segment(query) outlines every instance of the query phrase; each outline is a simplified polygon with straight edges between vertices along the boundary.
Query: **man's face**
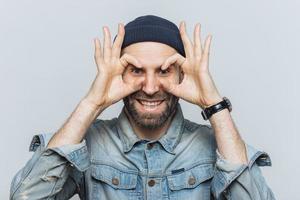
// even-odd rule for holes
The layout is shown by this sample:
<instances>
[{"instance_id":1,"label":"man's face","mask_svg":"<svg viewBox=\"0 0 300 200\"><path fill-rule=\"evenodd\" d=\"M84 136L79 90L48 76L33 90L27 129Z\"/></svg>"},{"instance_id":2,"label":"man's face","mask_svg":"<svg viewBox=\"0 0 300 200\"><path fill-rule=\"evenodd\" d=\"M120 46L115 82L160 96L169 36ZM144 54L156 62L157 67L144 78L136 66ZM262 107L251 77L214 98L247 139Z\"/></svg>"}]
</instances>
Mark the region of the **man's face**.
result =
<instances>
[{"instance_id":1,"label":"man's face","mask_svg":"<svg viewBox=\"0 0 300 200\"><path fill-rule=\"evenodd\" d=\"M122 50L122 54L127 53L135 57L141 64L143 68L138 68L130 64L126 69L123 75L123 80L126 82L133 82L141 78L144 79L141 90L131 94L123 99L126 110L136 124L142 128L153 129L161 127L172 114L176 107L178 101L178 97L164 91L159 80L166 79L171 82L175 83L179 83L182 77L179 66L170 65L167 70L161 70L161 66L168 57L176 53L176 50L169 46L161 43L153 42L140 42L130 45Z\"/></svg>"}]
</instances>

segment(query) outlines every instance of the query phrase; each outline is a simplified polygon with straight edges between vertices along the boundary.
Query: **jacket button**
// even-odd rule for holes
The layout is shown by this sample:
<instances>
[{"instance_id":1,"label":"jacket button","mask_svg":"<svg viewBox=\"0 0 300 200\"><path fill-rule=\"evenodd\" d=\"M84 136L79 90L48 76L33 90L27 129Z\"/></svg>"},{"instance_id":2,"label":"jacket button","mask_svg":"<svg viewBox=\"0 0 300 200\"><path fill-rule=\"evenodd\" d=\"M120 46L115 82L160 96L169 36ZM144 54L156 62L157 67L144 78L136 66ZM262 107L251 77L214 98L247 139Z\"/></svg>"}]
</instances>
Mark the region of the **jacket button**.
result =
<instances>
[{"instance_id":1,"label":"jacket button","mask_svg":"<svg viewBox=\"0 0 300 200\"><path fill-rule=\"evenodd\" d=\"M155 180L152 179L148 181L148 185L151 187L155 185Z\"/></svg>"},{"instance_id":2,"label":"jacket button","mask_svg":"<svg viewBox=\"0 0 300 200\"><path fill-rule=\"evenodd\" d=\"M112 184L115 185L119 185L119 179L117 178L112 178Z\"/></svg>"},{"instance_id":3,"label":"jacket button","mask_svg":"<svg viewBox=\"0 0 300 200\"><path fill-rule=\"evenodd\" d=\"M194 185L196 183L196 179L192 176L191 176L188 181L189 186L190 185Z\"/></svg>"},{"instance_id":4,"label":"jacket button","mask_svg":"<svg viewBox=\"0 0 300 200\"><path fill-rule=\"evenodd\" d=\"M147 145L147 149L150 150L153 148L154 144L155 143L148 143Z\"/></svg>"}]
</instances>

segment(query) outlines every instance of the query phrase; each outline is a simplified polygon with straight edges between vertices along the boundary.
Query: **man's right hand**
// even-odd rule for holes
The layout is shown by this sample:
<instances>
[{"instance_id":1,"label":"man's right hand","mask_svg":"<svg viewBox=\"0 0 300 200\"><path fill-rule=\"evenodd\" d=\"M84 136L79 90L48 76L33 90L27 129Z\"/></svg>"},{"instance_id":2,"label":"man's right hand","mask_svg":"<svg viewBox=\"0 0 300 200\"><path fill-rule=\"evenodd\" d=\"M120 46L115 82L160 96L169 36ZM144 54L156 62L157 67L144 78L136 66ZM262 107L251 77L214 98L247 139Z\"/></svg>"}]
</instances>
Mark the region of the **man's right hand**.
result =
<instances>
[{"instance_id":1,"label":"man's right hand","mask_svg":"<svg viewBox=\"0 0 300 200\"><path fill-rule=\"evenodd\" d=\"M111 47L111 38L109 30L107 27L103 27L104 35L104 47L102 51L100 42L97 38L94 40L95 46L95 55L94 55L97 66L97 75L92 85L87 94L80 102L70 116L63 125L50 140L47 146L48 148L71 144L76 144L82 141L90 125L104 109L130 94L140 89L142 84L143 78L137 80L124 82L122 76L124 71L129 64L131 64L138 68L142 66L132 55L124 54L120 59L121 47L125 33L125 30L123 24L119 24L117 38Z\"/></svg>"},{"instance_id":2,"label":"man's right hand","mask_svg":"<svg viewBox=\"0 0 300 200\"><path fill-rule=\"evenodd\" d=\"M125 53L120 59L121 49L125 33L124 25L120 23L118 26L118 34L112 46L111 43L111 37L110 32L108 27L103 27L104 37L104 46L102 50L98 37L94 39L95 48L95 52L94 56L97 67L98 72L96 77L88 93L85 98L86 101L97 107L105 108L117 102L121 99L130 94L140 89L141 88L142 78L138 81L130 82L124 82L122 76L123 72L130 63L136 67L141 68L141 65L137 59L130 55Z\"/></svg>"}]
</instances>

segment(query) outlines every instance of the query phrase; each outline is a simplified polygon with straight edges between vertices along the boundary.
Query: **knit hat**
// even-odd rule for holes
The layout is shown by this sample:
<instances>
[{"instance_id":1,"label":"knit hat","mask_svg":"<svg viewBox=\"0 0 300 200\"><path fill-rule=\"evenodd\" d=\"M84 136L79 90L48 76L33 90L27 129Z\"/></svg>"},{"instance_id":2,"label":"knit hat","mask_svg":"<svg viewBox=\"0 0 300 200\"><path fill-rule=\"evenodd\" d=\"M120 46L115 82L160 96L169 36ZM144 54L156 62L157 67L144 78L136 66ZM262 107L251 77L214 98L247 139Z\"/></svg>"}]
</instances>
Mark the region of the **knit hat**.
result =
<instances>
[{"instance_id":1,"label":"knit hat","mask_svg":"<svg viewBox=\"0 0 300 200\"><path fill-rule=\"evenodd\" d=\"M185 57L185 53L184 48L178 27L172 22L166 19L157 16L151 15L146 15L138 17L125 25L125 34L122 46L122 49L134 43L146 41L150 41L163 43L172 47L180 54ZM116 39L116 35L114 39Z\"/></svg>"}]
</instances>

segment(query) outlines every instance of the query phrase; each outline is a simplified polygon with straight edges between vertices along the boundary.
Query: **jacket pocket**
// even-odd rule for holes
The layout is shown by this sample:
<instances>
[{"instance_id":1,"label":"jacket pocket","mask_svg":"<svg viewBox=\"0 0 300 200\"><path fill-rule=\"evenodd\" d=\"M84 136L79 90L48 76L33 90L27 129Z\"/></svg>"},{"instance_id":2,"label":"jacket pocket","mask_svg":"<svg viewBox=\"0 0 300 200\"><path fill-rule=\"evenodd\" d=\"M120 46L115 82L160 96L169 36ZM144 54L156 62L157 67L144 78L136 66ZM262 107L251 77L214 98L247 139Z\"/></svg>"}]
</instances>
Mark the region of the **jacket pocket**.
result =
<instances>
[{"instance_id":1,"label":"jacket pocket","mask_svg":"<svg viewBox=\"0 0 300 200\"><path fill-rule=\"evenodd\" d=\"M125 199L133 200L142 199L142 191L138 184L137 185L138 179L138 173L133 170L125 170L111 166L103 164L100 164L91 166L92 188L92 199L118 199L127 200Z\"/></svg>"},{"instance_id":2,"label":"jacket pocket","mask_svg":"<svg viewBox=\"0 0 300 200\"><path fill-rule=\"evenodd\" d=\"M173 190L179 190L183 189L194 188L198 186L201 183L207 180L212 178L214 173L213 166L212 164L203 164L194 167L183 172L176 174L167 176L168 184L170 189Z\"/></svg>"},{"instance_id":3,"label":"jacket pocket","mask_svg":"<svg viewBox=\"0 0 300 200\"><path fill-rule=\"evenodd\" d=\"M94 179L101 181L108 184L112 187L116 189L133 189L136 187L137 183L137 173L136 173L129 171L123 171L114 167L106 165L97 165L92 167L92 169L91 174Z\"/></svg>"},{"instance_id":4,"label":"jacket pocket","mask_svg":"<svg viewBox=\"0 0 300 200\"><path fill-rule=\"evenodd\" d=\"M167 176L167 180L169 189L169 195L171 199L183 199L188 196L192 199L196 199L205 200L210 198L210 182L214 174L213 165L214 164L209 163L197 165L187 169L181 170L173 170L173 172L179 171L179 172Z\"/></svg>"}]
</instances>

